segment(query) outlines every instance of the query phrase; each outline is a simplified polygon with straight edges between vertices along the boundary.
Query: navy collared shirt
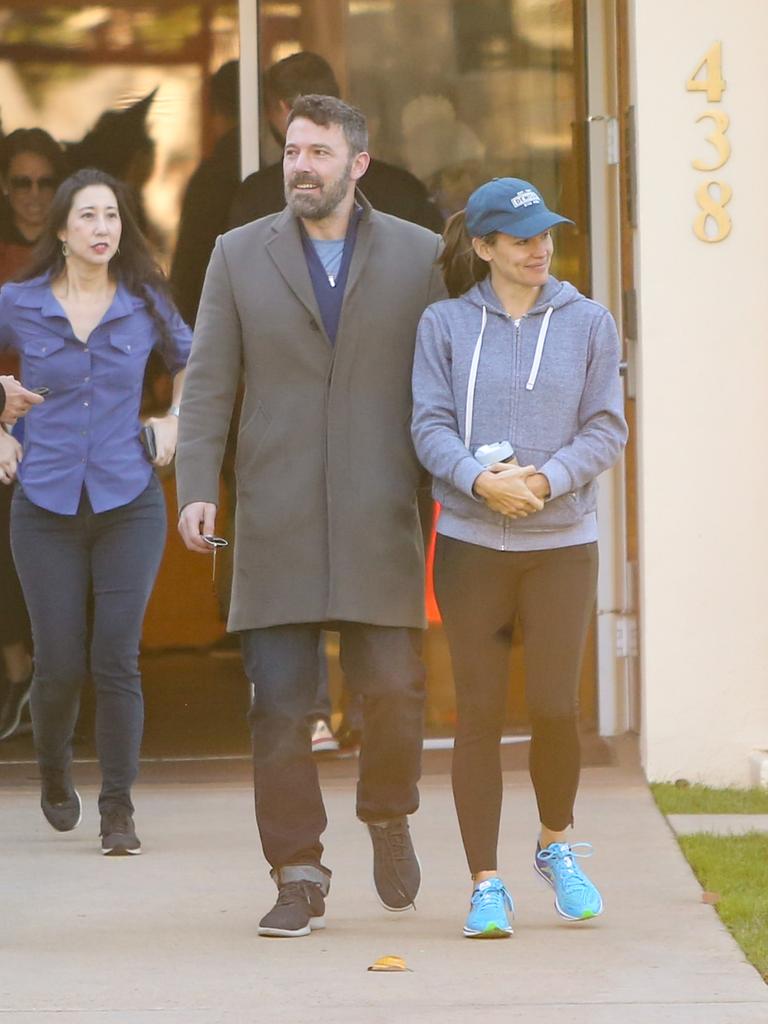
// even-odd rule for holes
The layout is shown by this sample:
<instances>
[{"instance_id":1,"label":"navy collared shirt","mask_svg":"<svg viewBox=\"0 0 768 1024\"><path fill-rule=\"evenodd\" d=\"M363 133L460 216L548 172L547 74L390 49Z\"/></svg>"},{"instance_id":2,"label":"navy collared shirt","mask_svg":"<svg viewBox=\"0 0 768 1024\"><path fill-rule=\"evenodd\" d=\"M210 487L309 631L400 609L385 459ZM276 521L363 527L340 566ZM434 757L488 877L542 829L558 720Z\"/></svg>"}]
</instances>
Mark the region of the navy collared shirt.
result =
<instances>
[{"instance_id":1,"label":"navy collared shirt","mask_svg":"<svg viewBox=\"0 0 768 1024\"><path fill-rule=\"evenodd\" d=\"M76 338L64 310L52 292L47 276L0 288L0 348L15 348L20 355L22 381L27 388L47 387L51 393L25 416L24 453L18 476L26 497L38 506L60 514L76 514L84 486L95 513L126 505L145 489L153 471L139 440L139 414L145 368L151 349L157 348L172 375L185 367L191 344L191 331L167 300L151 291L152 300L169 327L170 343L163 344L145 301L119 283L111 305L85 343Z\"/></svg>"}]
</instances>

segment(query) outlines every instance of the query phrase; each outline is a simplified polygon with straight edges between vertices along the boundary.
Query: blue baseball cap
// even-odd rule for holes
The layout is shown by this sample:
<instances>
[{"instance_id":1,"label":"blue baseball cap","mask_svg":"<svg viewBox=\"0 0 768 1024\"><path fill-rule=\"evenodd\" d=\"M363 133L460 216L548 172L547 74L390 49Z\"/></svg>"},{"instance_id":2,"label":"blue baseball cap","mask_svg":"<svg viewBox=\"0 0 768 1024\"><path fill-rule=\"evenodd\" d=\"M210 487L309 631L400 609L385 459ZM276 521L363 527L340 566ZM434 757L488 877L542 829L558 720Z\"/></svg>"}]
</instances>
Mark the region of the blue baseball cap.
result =
<instances>
[{"instance_id":1,"label":"blue baseball cap","mask_svg":"<svg viewBox=\"0 0 768 1024\"><path fill-rule=\"evenodd\" d=\"M521 179L504 177L494 179L479 187L470 196L465 207L465 220L467 231L471 237L482 237L496 231L523 239L531 238L544 232L558 223L575 223L569 219L553 212L548 209L539 191L530 183Z\"/></svg>"}]
</instances>

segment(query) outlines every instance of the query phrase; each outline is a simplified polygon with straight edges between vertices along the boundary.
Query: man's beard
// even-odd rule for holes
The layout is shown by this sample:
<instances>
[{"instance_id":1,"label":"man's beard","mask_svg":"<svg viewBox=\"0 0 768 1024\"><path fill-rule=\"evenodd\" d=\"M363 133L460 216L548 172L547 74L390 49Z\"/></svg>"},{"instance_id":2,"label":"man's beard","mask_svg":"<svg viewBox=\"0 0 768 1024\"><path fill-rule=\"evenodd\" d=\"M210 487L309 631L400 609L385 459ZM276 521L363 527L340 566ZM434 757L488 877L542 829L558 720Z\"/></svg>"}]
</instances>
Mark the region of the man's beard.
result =
<instances>
[{"instance_id":1,"label":"man's beard","mask_svg":"<svg viewBox=\"0 0 768 1024\"><path fill-rule=\"evenodd\" d=\"M318 179L305 173L296 174L284 184L285 197L287 205L296 216L308 220L322 220L330 216L346 197L349 184L352 158L338 178L323 186ZM294 188L297 183L310 183L320 185L320 192L303 192Z\"/></svg>"}]
</instances>

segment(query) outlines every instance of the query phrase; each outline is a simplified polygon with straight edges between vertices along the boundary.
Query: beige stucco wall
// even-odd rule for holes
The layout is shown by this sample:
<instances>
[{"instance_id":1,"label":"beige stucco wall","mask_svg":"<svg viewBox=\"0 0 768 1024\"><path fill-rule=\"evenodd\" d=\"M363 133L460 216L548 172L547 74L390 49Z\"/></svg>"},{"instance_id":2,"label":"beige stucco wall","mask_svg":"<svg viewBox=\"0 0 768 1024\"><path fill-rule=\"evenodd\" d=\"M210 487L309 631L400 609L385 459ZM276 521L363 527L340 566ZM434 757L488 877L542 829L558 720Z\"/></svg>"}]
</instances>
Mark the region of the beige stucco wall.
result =
<instances>
[{"instance_id":1,"label":"beige stucco wall","mask_svg":"<svg viewBox=\"0 0 768 1024\"><path fill-rule=\"evenodd\" d=\"M768 4L745 0L629 0L632 10L639 181L637 250L640 321L638 375L640 471L639 510L641 549L641 648L643 671L643 757L649 779L684 778L717 784L748 782L748 758L753 748L768 748L768 115L766 111ZM731 236L713 245L697 240L691 226L698 209L694 192L708 178L722 179L733 188ZM707 109L720 109L729 116L732 154L723 168L707 174L692 168L692 159L709 160L715 150L704 140L714 126L694 120ZM712 43L721 39L726 90L718 104L702 93L686 91L685 84Z\"/></svg>"}]
</instances>

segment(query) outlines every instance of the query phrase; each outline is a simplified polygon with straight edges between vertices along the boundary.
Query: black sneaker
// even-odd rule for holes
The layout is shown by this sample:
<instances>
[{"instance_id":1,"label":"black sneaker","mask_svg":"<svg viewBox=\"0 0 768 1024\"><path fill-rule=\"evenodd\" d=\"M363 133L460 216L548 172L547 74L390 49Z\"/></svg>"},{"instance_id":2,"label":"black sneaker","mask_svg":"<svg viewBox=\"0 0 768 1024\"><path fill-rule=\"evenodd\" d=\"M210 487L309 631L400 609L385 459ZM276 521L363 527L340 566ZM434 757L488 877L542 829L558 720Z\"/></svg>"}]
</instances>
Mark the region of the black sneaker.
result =
<instances>
[{"instance_id":1,"label":"black sneaker","mask_svg":"<svg viewBox=\"0 0 768 1024\"><path fill-rule=\"evenodd\" d=\"M340 750L347 752L357 752L360 747L362 739L362 731L349 725L350 724L343 719L336 733L336 736Z\"/></svg>"},{"instance_id":2,"label":"black sneaker","mask_svg":"<svg viewBox=\"0 0 768 1024\"><path fill-rule=\"evenodd\" d=\"M64 771L41 770L41 808L45 817L54 829L61 832L71 831L79 825L82 817L82 803L78 792L72 785L69 773Z\"/></svg>"},{"instance_id":3,"label":"black sneaker","mask_svg":"<svg viewBox=\"0 0 768 1024\"><path fill-rule=\"evenodd\" d=\"M117 856L141 854L141 843L137 836L132 816L126 808L118 807L104 812L101 816L101 852L105 855Z\"/></svg>"},{"instance_id":4,"label":"black sneaker","mask_svg":"<svg viewBox=\"0 0 768 1024\"><path fill-rule=\"evenodd\" d=\"M258 935L273 937L297 937L307 935L313 930L325 928L324 912L325 908L325 901L319 885L308 880L286 882L279 886L278 897L275 905L259 922Z\"/></svg>"},{"instance_id":5,"label":"black sneaker","mask_svg":"<svg viewBox=\"0 0 768 1024\"><path fill-rule=\"evenodd\" d=\"M373 844L373 873L375 890L382 905L389 911L399 912L415 906L414 902L420 886L421 878L420 863L412 845L407 817L403 816L384 822L367 825Z\"/></svg>"},{"instance_id":6,"label":"black sneaker","mask_svg":"<svg viewBox=\"0 0 768 1024\"><path fill-rule=\"evenodd\" d=\"M9 684L6 693L0 713L0 741L10 738L18 730L24 709L29 702L32 683L32 672L26 679L20 682Z\"/></svg>"}]
</instances>

